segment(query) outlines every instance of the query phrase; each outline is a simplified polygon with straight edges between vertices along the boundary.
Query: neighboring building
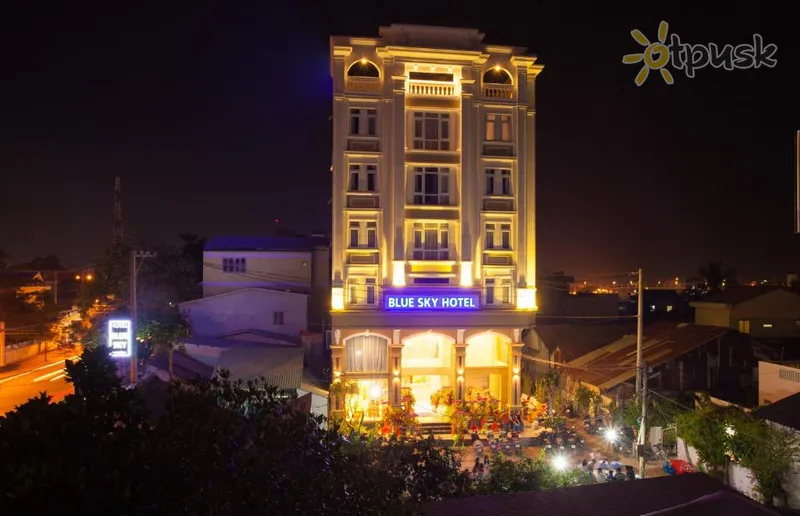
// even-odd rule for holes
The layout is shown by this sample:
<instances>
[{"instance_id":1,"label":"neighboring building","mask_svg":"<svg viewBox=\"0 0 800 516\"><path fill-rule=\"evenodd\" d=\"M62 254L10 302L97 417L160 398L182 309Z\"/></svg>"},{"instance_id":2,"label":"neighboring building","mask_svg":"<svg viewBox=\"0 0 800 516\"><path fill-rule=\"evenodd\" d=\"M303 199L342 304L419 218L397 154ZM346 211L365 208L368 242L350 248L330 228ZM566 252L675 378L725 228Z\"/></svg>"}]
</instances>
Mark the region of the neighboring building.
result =
<instances>
[{"instance_id":1,"label":"neighboring building","mask_svg":"<svg viewBox=\"0 0 800 516\"><path fill-rule=\"evenodd\" d=\"M643 359L649 369L648 384L651 388L676 391L697 390L708 391L713 395L729 401L745 400L753 389L755 363L749 337L725 328L662 321L645 327L643 345ZM635 383L637 337L635 333L569 362L564 366L572 379L596 388L613 398L610 392L618 392L618 399L624 399L631 384Z\"/></svg>"},{"instance_id":2,"label":"neighboring building","mask_svg":"<svg viewBox=\"0 0 800 516\"><path fill-rule=\"evenodd\" d=\"M186 302L180 304L180 310L189 321L193 336L217 336L252 330L276 333L291 338L299 339L301 333L307 330L307 306L308 298L306 294L252 287L248 287Z\"/></svg>"},{"instance_id":3,"label":"neighboring building","mask_svg":"<svg viewBox=\"0 0 800 516\"><path fill-rule=\"evenodd\" d=\"M525 339L525 360L523 369L532 376L552 368L559 364L565 364L618 340L624 336L636 333L636 323L614 323L537 326L528 332Z\"/></svg>"},{"instance_id":4,"label":"neighboring building","mask_svg":"<svg viewBox=\"0 0 800 516\"><path fill-rule=\"evenodd\" d=\"M520 403L521 331L532 326L536 309L535 178L535 78L544 68L519 48L484 44L479 30L395 25L380 28L379 38L336 36L331 38L331 70L334 85L332 287L333 369L335 378L356 381L360 392L350 396L355 405L377 407L399 404L405 386L413 392L420 415L431 415L430 394L444 387L452 387L460 399L471 389L486 392L512 406Z\"/></svg>"},{"instance_id":5,"label":"neighboring building","mask_svg":"<svg viewBox=\"0 0 800 516\"><path fill-rule=\"evenodd\" d=\"M695 324L729 328L748 334L757 339L780 339L800 337L800 296L783 288L770 286L738 287L726 290L691 303L695 310Z\"/></svg>"},{"instance_id":6,"label":"neighboring building","mask_svg":"<svg viewBox=\"0 0 800 516\"><path fill-rule=\"evenodd\" d=\"M304 410L320 415L327 416L328 392L308 375L304 367L304 351L299 345L299 338L294 342L287 341L280 335L266 335L253 332L217 338L193 338L186 345L186 353L174 353L173 370L175 377L186 380L199 376L209 378L216 374L218 370L224 369L230 372L232 379L251 380L263 377L267 383L276 387L279 391L302 398L307 396L310 403L302 405ZM167 358L160 354L149 362L148 366L160 379L169 380Z\"/></svg>"},{"instance_id":7,"label":"neighboring building","mask_svg":"<svg viewBox=\"0 0 800 516\"><path fill-rule=\"evenodd\" d=\"M758 405L765 405L770 404L800 392L800 362L784 363L773 363L761 361L758 364Z\"/></svg>"},{"instance_id":8,"label":"neighboring building","mask_svg":"<svg viewBox=\"0 0 800 516\"><path fill-rule=\"evenodd\" d=\"M212 299L217 296L245 289L261 289L266 292L258 299L265 304L261 313L267 320L264 324L269 325L269 319L273 320L272 326L288 325L282 321L299 317L305 320L302 331L307 327L316 332L322 332L327 329L327 319L330 290L330 253L327 239L315 237L250 237L220 236L209 239L205 246L203 254L203 299ZM285 293L299 294L308 298L302 314L297 312L299 301ZM228 325L228 331L248 329L244 327L232 328ZM250 311L259 309L250 306Z\"/></svg>"},{"instance_id":9,"label":"neighboring building","mask_svg":"<svg viewBox=\"0 0 800 516\"><path fill-rule=\"evenodd\" d=\"M694 312L688 300L687 296L684 292L676 290L654 288L654 289L645 289L643 302L645 313L645 317L648 322L654 322L658 320L667 320L689 322L693 321ZM633 316L638 314L638 301L637 296L633 295L625 304L624 314Z\"/></svg>"}]
</instances>

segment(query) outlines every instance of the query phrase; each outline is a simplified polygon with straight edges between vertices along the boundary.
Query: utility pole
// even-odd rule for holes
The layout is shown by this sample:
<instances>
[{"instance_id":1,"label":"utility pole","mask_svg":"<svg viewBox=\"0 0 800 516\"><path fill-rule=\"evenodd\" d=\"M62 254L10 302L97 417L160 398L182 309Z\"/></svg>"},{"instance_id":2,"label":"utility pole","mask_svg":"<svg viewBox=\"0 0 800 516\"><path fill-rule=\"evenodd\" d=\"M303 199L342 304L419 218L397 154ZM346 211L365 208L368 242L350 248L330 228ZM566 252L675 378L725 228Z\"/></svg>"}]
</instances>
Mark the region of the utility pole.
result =
<instances>
[{"instance_id":1,"label":"utility pole","mask_svg":"<svg viewBox=\"0 0 800 516\"><path fill-rule=\"evenodd\" d=\"M642 366L639 372L640 374L642 384L641 399L642 409L639 436L639 475L641 479L645 478L645 460L646 432L647 404L648 391L647 384L648 371L646 363L642 363Z\"/></svg>"},{"instance_id":2,"label":"utility pole","mask_svg":"<svg viewBox=\"0 0 800 516\"><path fill-rule=\"evenodd\" d=\"M636 380L636 397L641 399L643 388L641 370L642 372L643 352L643 331L644 323L643 319L644 313L644 295L643 272L641 268L638 271L638 296L637 303L638 307L637 328L636 370L637 371Z\"/></svg>"},{"instance_id":3,"label":"utility pole","mask_svg":"<svg viewBox=\"0 0 800 516\"><path fill-rule=\"evenodd\" d=\"M58 300L58 271L53 271L54 275L53 286L53 292L54 306L55 304L57 310Z\"/></svg>"},{"instance_id":4,"label":"utility pole","mask_svg":"<svg viewBox=\"0 0 800 516\"><path fill-rule=\"evenodd\" d=\"M156 253L148 251L141 251L133 250L131 253L130 266L131 264L130 275L130 300L132 348L130 359L130 378L131 384L135 384L138 380L138 342L136 338L137 314L137 275L145 258L154 258Z\"/></svg>"}]
</instances>

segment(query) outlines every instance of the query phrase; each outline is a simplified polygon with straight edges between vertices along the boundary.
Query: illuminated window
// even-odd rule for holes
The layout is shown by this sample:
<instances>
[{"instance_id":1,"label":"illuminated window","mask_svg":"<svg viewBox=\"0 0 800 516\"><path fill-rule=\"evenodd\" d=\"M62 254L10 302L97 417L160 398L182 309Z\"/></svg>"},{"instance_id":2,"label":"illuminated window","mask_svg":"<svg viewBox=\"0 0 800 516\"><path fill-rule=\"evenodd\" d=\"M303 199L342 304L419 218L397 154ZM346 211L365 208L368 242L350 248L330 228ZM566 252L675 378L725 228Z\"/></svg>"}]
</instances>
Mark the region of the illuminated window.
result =
<instances>
[{"instance_id":1,"label":"illuminated window","mask_svg":"<svg viewBox=\"0 0 800 516\"><path fill-rule=\"evenodd\" d=\"M451 149L450 142L450 114L444 113L417 112L413 114L413 149L418 150L448 151Z\"/></svg>"},{"instance_id":2,"label":"illuminated window","mask_svg":"<svg viewBox=\"0 0 800 516\"><path fill-rule=\"evenodd\" d=\"M511 224L500 224L501 236L501 249L507 250L511 249Z\"/></svg>"},{"instance_id":3,"label":"illuminated window","mask_svg":"<svg viewBox=\"0 0 800 516\"><path fill-rule=\"evenodd\" d=\"M504 224L486 223L484 231L484 248L487 250L499 249L504 250L512 250L511 239L511 224ZM498 237L498 228L499 230L499 240Z\"/></svg>"},{"instance_id":4,"label":"illuminated window","mask_svg":"<svg viewBox=\"0 0 800 516\"><path fill-rule=\"evenodd\" d=\"M486 278L484 282L484 302L488 305L507 305L512 303L513 299L513 284L510 278Z\"/></svg>"},{"instance_id":5,"label":"illuminated window","mask_svg":"<svg viewBox=\"0 0 800 516\"><path fill-rule=\"evenodd\" d=\"M750 332L750 321L748 320L739 320L738 324L740 333L749 334Z\"/></svg>"},{"instance_id":6,"label":"illuminated window","mask_svg":"<svg viewBox=\"0 0 800 516\"><path fill-rule=\"evenodd\" d=\"M485 233L484 237L485 249L494 249L494 243L495 225L492 223L487 223L485 226Z\"/></svg>"},{"instance_id":7,"label":"illuminated window","mask_svg":"<svg viewBox=\"0 0 800 516\"><path fill-rule=\"evenodd\" d=\"M445 223L415 223L413 229L413 260L449 260L449 226Z\"/></svg>"},{"instance_id":8,"label":"illuminated window","mask_svg":"<svg viewBox=\"0 0 800 516\"><path fill-rule=\"evenodd\" d=\"M352 192L374 192L377 190L376 185L376 179L377 169L376 165L365 165L351 164L350 169L348 185L348 190Z\"/></svg>"},{"instance_id":9,"label":"illuminated window","mask_svg":"<svg viewBox=\"0 0 800 516\"><path fill-rule=\"evenodd\" d=\"M368 136L372 137L377 136L377 109L368 109L350 108L350 136Z\"/></svg>"},{"instance_id":10,"label":"illuminated window","mask_svg":"<svg viewBox=\"0 0 800 516\"><path fill-rule=\"evenodd\" d=\"M499 335L489 333L487 334L479 334L469 339L466 351L466 359L465 364L467 368L494 367L499 367L508 366L509 360L509 347L507 339Z\"/></svg>"},{"instance_id":11,"label":"illuminated window","mask_svg":"<svg viewBox=\"0 0 800 516\"><path fill-rule=\"evenodd\" d=\"M500 178L501 180L501 186L499 194L502 195L507 196L511 195L511 170L501 170Z\"/></svg>"},{"instance_id":12,"label":"illuminated window","mask_svg":"<svg viewBox=\"0 0 800 516\"><path fill-rule=\"evenodd\" d=\"M484 73L483 78L483 82L490 84L504 84L508 85L512 84L512 79L510 75L507 71L502 68L496 66L490 69Z\"/></svg>"},{"instance_id":13,"label":"illuminated window","mask_svg":"<svg viewBox=\"0 0 800 516\"><path fill-rule=\"evenodd\" d=\"M508 142L512 142L511 127L511 115L492 113L488 113L486 116L486 141Z\"/></svg>"},{"instance_id":14,"label":"illuminated window","mask_svg":"<svg viewBox=\"0 0 800 516\"><path fill-rule=\"evenodd\" d=\"M351 221L349 224L349 240L348 247L352 249L360 248L367 249L377 249L378 245L377 238L377 223L373 221Z\"/></svg>"},{"instance_id":15,"label":"illuminated window","mask_svg":"<svg viewBox=\"0 0 800 516\"><path fill-rule=\"evenodd\" d=\"M354 62L348 69L346 74L350 77L367 77L380 78L380 72L377 66L365 59Z\"/></svg>"},{"instance_id":16,"label":"illuminated window","mask_svg":"<svg viewBox=\"0 0 800 516\"><path fill-rule=\"evenodd\" d=\"M413 204L418 205L450 205L450 169L437 167L415 167L413 171L414 173L414 191Z\"/></svg>"},{"instance_id":17,"label":"illuminated window","mask_svg":"<svg viewBox=\"0 0 800 516\"><path fill-rule=\"evenodd\" d=\"M345 360L346 364L345 369L346 372L388 372L388 339L381 336L373 335L361 335L349 338L345 342Z\"/></svg>"},{"instance_id":18,"label":"illuminated window","mask_svg":"<svg viewBox=\"0 0 800 516\"><path fill-rule=\"evenodd\" d=\"M377 280L373 277L364 277L354 276L348 278L347 283L348 287L347 292L347 303L351 305L362 305L373 306L377 304Z\"/></svg>"}]
</instances>

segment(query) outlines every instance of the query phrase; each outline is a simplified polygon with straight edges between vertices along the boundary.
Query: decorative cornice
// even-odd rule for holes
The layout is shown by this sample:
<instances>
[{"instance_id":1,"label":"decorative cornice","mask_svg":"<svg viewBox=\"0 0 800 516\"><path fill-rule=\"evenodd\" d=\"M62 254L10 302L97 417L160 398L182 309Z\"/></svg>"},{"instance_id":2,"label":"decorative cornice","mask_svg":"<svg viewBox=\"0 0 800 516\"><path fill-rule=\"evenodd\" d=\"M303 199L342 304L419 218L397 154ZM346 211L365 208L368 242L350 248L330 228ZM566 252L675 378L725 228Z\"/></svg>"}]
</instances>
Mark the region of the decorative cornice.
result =
<instances>
[{"instance_id":1,"label":"decorative cornice","mask_svg":"<svg viewBox=\"0 0 800 516\"><path fill-rule=\"evenodd\" d=\"M351 55L353 51L353 47L347 46L334 46L332 50L334 58L343 59Z\"/></svg>"},{"instance_id":2,"label":"decorative cornice","mask_svg":"<svg viewBox=\"0 0 800 516\"><path fill-rule=\"evenodd\" d=\"M479 51L452 50L417 47L389 46L377 49L378 55L385 54L397 58L409 60L422 60L427 62L460 63L471 63L482 58L483 54Z\"/></svg>"}]
</instances>

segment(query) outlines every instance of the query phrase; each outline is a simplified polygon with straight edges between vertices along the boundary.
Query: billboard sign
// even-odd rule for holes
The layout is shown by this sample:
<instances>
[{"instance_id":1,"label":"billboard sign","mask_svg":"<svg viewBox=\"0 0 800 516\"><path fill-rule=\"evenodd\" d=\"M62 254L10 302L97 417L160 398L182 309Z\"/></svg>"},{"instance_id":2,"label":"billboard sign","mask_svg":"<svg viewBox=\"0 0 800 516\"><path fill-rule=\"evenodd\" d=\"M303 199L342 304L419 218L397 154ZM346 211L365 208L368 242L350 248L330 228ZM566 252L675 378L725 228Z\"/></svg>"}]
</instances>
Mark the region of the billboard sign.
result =
<instances>
[{"instance_id":1,"label":"billboard sign","mask_svg":"<svg viewBox=\"0 0 800 516\"><path fill-rule=\"evenodd\" d=\"M130 357L132 354L132 349L133 341L131 320L127 319L115 319L108 322L108 344L111 350L110 355L117 358Z\"/></svg>"}]
</instances>

